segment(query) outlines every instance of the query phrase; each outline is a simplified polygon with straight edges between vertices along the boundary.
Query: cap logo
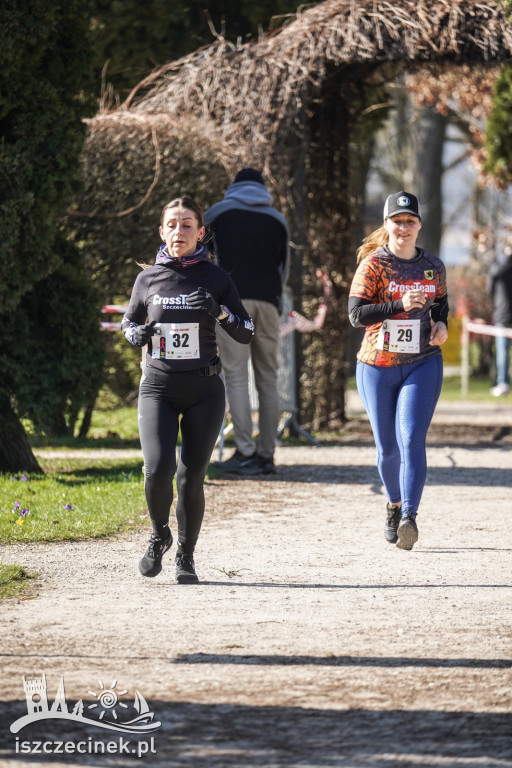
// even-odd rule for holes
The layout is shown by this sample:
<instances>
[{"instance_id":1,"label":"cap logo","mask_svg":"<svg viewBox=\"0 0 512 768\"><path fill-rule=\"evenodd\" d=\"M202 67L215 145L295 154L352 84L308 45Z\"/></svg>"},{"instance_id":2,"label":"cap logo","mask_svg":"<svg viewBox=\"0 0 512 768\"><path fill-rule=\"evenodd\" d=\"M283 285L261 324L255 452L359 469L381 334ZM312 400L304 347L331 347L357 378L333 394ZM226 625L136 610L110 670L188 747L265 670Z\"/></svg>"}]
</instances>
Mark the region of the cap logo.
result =
<instances>
[{"instance_id":1,"label":"cap logo","mask_svg":"<svg viewBox=\"0 0 512 768\"><path fill-rule=\"evenodd\" d=\"M397 203L399 206L404 207L409 205L411 203L410 202L409 198L405 196L402 196L398 198Z\"/></svg>"}]
</instances>

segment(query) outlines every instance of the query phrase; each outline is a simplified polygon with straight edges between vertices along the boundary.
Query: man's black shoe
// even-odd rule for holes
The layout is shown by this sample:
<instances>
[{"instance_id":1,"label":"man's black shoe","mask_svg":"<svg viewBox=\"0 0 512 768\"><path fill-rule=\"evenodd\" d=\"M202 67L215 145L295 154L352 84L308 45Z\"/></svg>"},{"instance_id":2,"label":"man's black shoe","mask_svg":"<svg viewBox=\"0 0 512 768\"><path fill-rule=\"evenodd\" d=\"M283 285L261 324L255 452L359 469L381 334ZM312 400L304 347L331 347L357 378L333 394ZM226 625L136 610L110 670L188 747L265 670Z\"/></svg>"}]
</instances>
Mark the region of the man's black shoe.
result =
<instances>
[{"instance_id":1,"label":"man's black shoe","mask_svg":"<svg viewBox=\"0 0 512 768\"><path fill-rule=\"evenodd\" d=\"M146 552L139 562L139 570L144 577L155 577L161 572L162 568L161 560L163 556L172 546L173 540L170 530L168 536L165 540L153 532L148 543Z\"/></svg>"},{"instance_id":2,"label":"man's black shoe","mask_svg":"<svg viewBox=\"0 0 512 768\"><path fill-rule=\"evenodd\" d=\"M195 569L194 560L192 555L184 553L178 553L175 558L176 572L176 579L177 583L182 584L198 583L198 578Z\"/></svg>"},{"instance_id":3,"label":"man's black shoe","mask_svg":"<svg viewBox=\"0 0 512 768\"><path fill-rule=\"evenodd\" d=\"M386 540L390 543L396 543L398 540L397 530L401 519L401 507L388 502L387 507L387 511L386 522L384 528L384 533Z\"/></svg>"},{"instance_id":4,"label":"man's black shoe","mask_svg":"<svg viewBox=\"0 0 512 768\"><path fill-rule=\"evenodd\" d=\"M264 474L275 474L276 472L274 462L272 458L266 458L256 453L249 462L238 471L238 474L245 476Z\"/></svg>"},{"instance_id":5,"label":"man's black shoe","mask_svg":"<svg viewBox=\"0 0 512 768\"><path fill-rule=\"evenodd\" d=\"M255 453L249 456L245 456L237 449L233 455L228 460L221 462L214 462L212 466L225 472L238 474L241 470L249 464L255 459L257 454Z\"/></svg>"}]
</instances>

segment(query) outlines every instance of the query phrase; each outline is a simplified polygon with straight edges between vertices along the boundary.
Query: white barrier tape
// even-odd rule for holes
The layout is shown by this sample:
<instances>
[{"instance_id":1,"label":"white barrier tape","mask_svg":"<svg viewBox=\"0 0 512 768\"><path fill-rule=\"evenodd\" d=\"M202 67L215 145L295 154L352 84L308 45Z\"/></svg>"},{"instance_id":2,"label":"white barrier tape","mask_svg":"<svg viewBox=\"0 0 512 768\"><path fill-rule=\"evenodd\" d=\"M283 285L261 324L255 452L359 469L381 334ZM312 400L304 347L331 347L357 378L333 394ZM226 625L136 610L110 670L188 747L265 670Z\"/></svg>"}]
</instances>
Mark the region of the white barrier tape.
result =
<instances>
[{"instance_id":1,"label":"white barrier tape","mask_svg":"<svg viewBox=\"0 0 512 768\"><path fill-rule=\"evenodd\" d=\"M121 329L121 323L100 322L100 327L102 330L111 331L117 331Z\"/></svg>"},{"instance_id":2,"label":"white barrier tape","mask_svg":"<svg viewBox=\"0 0 512 768\"><path fill-rule=\"evenodd\" d=\"M108 313L125 314L129 306L119 305L104 305L102 308L102 313Z\"/></svg>"},{"instance_id":3,"label":"white barrier tape","mask_svg":"<svg viewBox=\"0 0 512 768\"><path fill-rule=\"evenodd\" d=\"M512 339L512 328L498 327L472 321L467 321L465 324L465 328L470 332L479 334L495 336L504 336Z\"/></svg>"}]
</instances>

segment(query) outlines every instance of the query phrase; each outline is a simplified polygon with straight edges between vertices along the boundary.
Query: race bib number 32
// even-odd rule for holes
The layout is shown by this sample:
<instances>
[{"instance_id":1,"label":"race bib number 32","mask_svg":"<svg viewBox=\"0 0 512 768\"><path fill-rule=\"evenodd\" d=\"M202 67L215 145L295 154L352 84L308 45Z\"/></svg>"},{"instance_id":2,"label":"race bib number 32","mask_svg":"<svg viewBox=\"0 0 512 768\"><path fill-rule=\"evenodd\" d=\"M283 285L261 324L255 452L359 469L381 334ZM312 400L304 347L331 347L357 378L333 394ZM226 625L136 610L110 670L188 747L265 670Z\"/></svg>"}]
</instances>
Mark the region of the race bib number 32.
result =
<instances>
[{"instance_id":1,"label":"race bib number 32","mask_svg":"<svg viewBox=\"0 0 512 768\"><path fill-rule=\"evenodd\" d=\"M405 353L414 354L419 352L420 348L420 319L408 320L391 320L383 321L377 342L377 349L397 353Z\"/></svg>"},{"instance_id":2,"label":"race bib number 32","mask_svg":"<svg viewBox=\"0 0 512 768\"><path fill-rule=\"evenodd\" d=\"M199 323L162 323L155 326L156 333L152 337L152 358L184 360L187 359L195 359L200 357L199 344Z\"/></svg>"}]
</instances>

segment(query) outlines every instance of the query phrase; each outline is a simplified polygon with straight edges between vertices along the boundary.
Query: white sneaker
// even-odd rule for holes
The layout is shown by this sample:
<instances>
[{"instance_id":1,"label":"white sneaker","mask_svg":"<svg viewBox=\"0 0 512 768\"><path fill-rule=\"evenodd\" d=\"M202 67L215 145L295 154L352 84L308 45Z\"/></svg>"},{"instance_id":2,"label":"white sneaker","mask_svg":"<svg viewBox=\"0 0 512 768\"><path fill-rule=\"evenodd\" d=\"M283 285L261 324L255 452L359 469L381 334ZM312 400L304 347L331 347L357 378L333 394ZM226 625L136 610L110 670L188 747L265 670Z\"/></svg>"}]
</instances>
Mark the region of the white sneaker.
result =
<instances>
[{"instance_id":1,"label":"white sneaker","mask_svg":"<svg viewBox=\"0 0 512 768\"><path fill-rule=\"evenodd\" d=\"M509 385L505 383L501 383L503 384L498 384L490 390L492 395L496 397L503 396L507 395L509 393L510 389Z\"/></svg>"}]
</instances>

